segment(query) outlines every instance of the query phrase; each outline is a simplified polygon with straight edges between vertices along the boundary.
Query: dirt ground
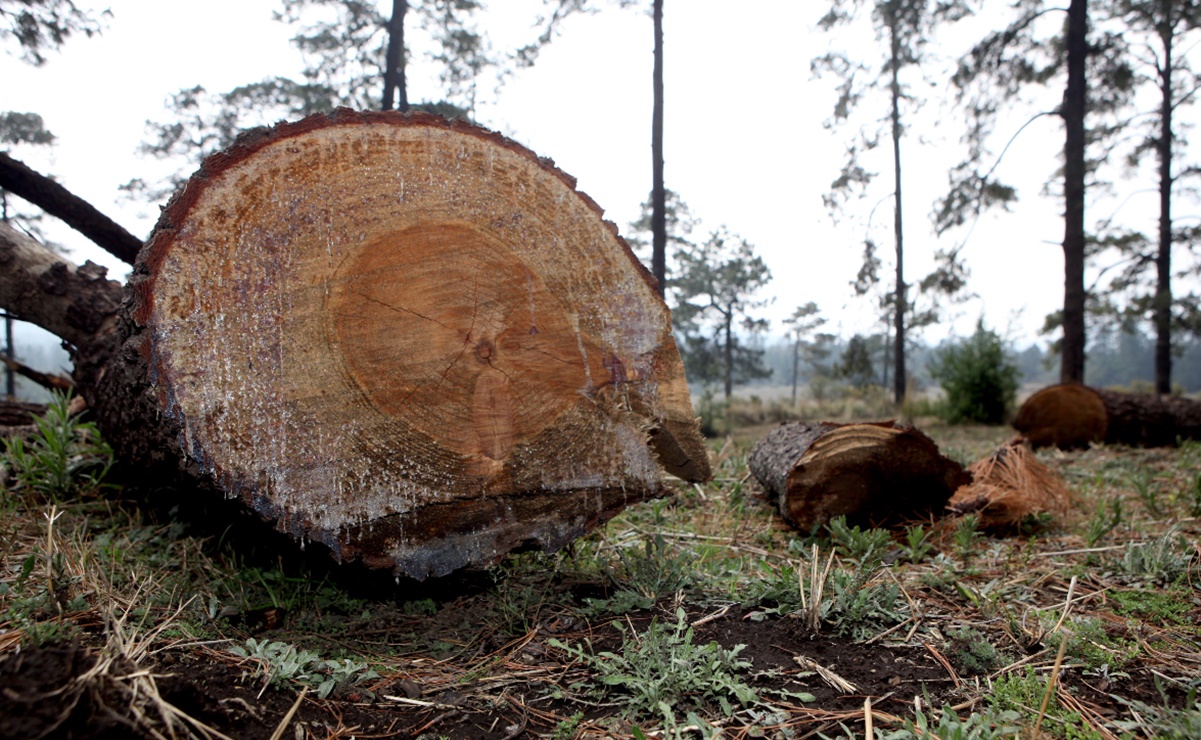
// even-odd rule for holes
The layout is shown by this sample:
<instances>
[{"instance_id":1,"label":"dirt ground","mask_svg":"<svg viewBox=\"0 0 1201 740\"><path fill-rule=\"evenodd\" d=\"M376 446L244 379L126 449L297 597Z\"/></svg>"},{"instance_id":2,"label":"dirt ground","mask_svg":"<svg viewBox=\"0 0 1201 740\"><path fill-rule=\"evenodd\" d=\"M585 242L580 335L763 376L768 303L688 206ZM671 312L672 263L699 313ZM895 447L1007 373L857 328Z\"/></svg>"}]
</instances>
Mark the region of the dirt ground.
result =
<instances>
[{"instance_id":1,"label":"dirt ground","mask_svg":"<svg viewBox=\"0 0 1201 740\"><path fill-rule=\"evenodd\" d=\"M404 737L507 739L550 736L561 723L583 707L579 703L547 696L546 686L562 682L563 663L540 659L549 651L538 634L556 632L552 622L514 649L496 656L493 672L480 683L510 683L498 696L494 690L476 693L471 686L448 687L406 679L381 682L332 699L301 698L285 738ZM867 645L833 637L808 635L794 618L774 618L753 622L745 609L732 609L698 627L697 638L727 647L745 646L741 655L752 662L753 688L811 692L816 701L789 707L806 731L836 732L838 722L862 718L864 699L870 697L875 710L901 715L912 708L915 696L926 702L954 704L959 677L948 672L935 648L881 644ZM78 681L96 663L97 650L82 642L25 649L0 658L0 738L149 738L127 722L128 695L111 683ZM243 667L210 651L166 651L141 669L154 673L160 697L195 719L229 737L248 740L271 739L297 699L296 692L263 689L262 682L249 680ZM1115 713L1107 687L1069 672L1065 686L1102 716ZM1124 683L1124 695L1149 703L1161 700L1152 670L1134 669ZM591 639L598 650L620 648L619 632L603 622L583 631L557 632L559 639ZM844 693L800 668L794 656L804 656L830 670L856 687ZM447 614L427 621L426 640L442 639ZM642 611L619 618L636 629L645 628L653 613ZM612 706L585 708L585 719L612 715ZM689 614L695 622L713 615Z\"/></svg>"},{"instance_id":2,"label":"dirt ground","mask_svg":"<svg viewBox=\"0 0 1201 740\"><path fill-rule=\"evenodd\" d=\"M751 663L738 674L765 702L740 708L733 692L723 697L738 710L728 717L712 696L698 714L729 738L862 737L867 701L875 721L895 729L918 709L967 715L987 709L999 680L1029 670L1041 680L1058 670L1057 701L1089 730L1071 737L1117 738L1115 721L1129 719L1133 704L1191 709L1187 680L1201 674L1201 610L1195 554L1185 575L1168 582L1122 580L1117 559L1131 540L1143 541L1169 527L1196 551L1200 525L1170 493L1170 485L1201 479L1201 467L1179 451L1103 449L1044 457L1075 489L1079 513L1034 534L980 534L968 554L957 550L950 527L932 524L932 549L920 562L902 563L904 533L896 531L886 561L894 563L903 617L852 640L826 624L814 635L795 612L754 591L757 583L804 561L810 545L831 545L788 530L745 477L744 462L734 453L705 491L682 489L675 499L640 504L563 553L517 555L494 568L419 584L335 565L321 552L304 552L256 524L195 511L154 491L119 490L88 495L57 524L62 539L47 547L46 523L56 509L26 498L4 511L0 592L0 738L334 738L575 738L700 737L696 730L667 727L653 714L632 715L629 687L597 688L595 670L565 645L599 656L618 653L646 635L652 623L675 624L681 608L699 646L713 641ZM372 675L340 684L323 699L311 680L270 680L265 662L235 650L270 643L297 645L325 657L370 663ZM1093 630L1093 653L1070 651L1058 662L1052 641L1031 638L1038 614L1059 616L1066 598ZM986 670L965 670L948 635L965 625L978 629L998 648L1000 662ZM943 447L969 460L1011 436L1008 429L944 430ZM1162 591L1180 598L1169 614L1118 610L1121 595ZM1088 547L1081 530L1120 497L1126 517L1097 547ZM687 570L690 579L625 604L638 566L642 585ZM1148 480L1163 482L1163 499L1147 503ZM51 586L38 599L32 585L46 570ZM66 586L54 586L59 561L41 551L60 553ZM1150 518L1137 510L1140 498L1159 514Z\"/></svg>"}]
</instances>

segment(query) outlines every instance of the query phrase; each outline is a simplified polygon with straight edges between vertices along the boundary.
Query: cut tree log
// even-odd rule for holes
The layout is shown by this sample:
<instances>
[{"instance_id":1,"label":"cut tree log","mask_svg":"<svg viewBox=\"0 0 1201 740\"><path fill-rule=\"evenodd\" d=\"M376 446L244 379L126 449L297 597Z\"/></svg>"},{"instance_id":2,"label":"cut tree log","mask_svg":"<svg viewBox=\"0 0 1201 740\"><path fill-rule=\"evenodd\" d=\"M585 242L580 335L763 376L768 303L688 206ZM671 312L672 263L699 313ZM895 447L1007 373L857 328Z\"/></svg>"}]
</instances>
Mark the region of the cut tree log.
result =
<instances>
[{"instance_id":1,"label":"cut tree log","mask_svg":"<svg viewBox=\"0 0 1201 740\"><path fill-rule=\"evenodd\" d=\"M941 512L957 487L971 482L961 465L941 454L932 439L911 426L888 422L846 424L791 422L777 427L754 446L748 459L751 472L776 502L782 517L796 528L807 532L816 530L835 517L845 516L850 524L876 526Z\"/></svg>"},{"instance_id":2,"label":"cut tree log","mask_svg":"<svg viewBox=\"0 0 1201 740\"><path fill-rule=\"evenodd\" d=\"M1076 384L1058 384L1042 389L1031 396L1024 402L1012 424L1033 447L1055 446L1064 449L1084 448L1093 443L1120 444L1149 447L1175 445L1179 439L1201 439L1201 401L1181 397L1119 392Z\"/></svg>"},{"instance_id":3,"label":"cut tree log","mask_svg":"<svg viewBox=\"0 0 1201 740\"><path fill-rule=\"evenodd\" d=\"M493 561L516 548L557 549L632 503L666 493L662 469L689 482L711 476L665 304L649 276L599 208L550 162L494 132L424 114L338 112L244 135L231 149L209 158L166 208L138 259L118 318L93 338L76 339L76 386L88 400L103 431L122 459L145 465L182 467L197 485L238 499L295 537L323 542L342 561L356 560L419 579Z\"/></svg>"}]
</instances>

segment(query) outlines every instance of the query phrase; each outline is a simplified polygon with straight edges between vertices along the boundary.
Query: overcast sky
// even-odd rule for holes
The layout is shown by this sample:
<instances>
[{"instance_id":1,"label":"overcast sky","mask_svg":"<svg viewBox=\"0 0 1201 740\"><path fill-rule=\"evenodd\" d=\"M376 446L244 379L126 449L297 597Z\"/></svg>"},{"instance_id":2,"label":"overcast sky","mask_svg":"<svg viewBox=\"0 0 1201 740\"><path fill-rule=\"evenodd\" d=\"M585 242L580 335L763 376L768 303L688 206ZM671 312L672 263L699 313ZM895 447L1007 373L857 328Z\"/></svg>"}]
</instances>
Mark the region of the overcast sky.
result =
<instances>
[{"instance_id":1,"label":"overcast sky","mask_svg":"<svg viewBox=\"0 0 1201 740\"><path fill-rule=\"evenodd\" d=\"M784 332L781 320L806 301L817 301L836 334L878 331L868 300L854 297L850 284L859 268L866 215L878 203L872 232L890 261L891 178L883 175L869 196L837 225L823 206L822 195L837 175L852 130L825 130L834 99L833 80L811 78L809 61L833 44L873 55L878 44L869 29L845 29L832 36L814 29L822 4L787 0L762 0L734 5L726 0L667 0L665 18L666 180L702 221L702 232L724 225L752 241L775 275L765 296L774 336ZM165 98L182 87L201 84L214 93L273 75L293 75L301 68L300 54L288 43L293 30L270 17L279 0L112 0L95 4L114 11L102 36L72 39L40 69L0 55L0 110L38 111L59 141L51 152L20 148L14 155L49 173L142 238L150 232L158 208L124 199L117 186L157 166L135 154L148 119L163 120ZM934 250L964 241L975 299L951 308L952 320L927 332L928 341L970 332L978 316L1022 345L1035 340L1045 315L1062 304L1061 205L1038 191L1055 169L1063 133L1058 118L1045 116L1013 144L997 174L1021 187L1014 213L988 215L972 228L936 240L928 218L934 201L946 186L946 171L958 158L963 115L943 101L949 88L932 63L926 80L911 75L912 93L929 101L914 115L903 146L907 277L914 282L929 271ZM615 8L570 20L534 69L519 72L495 95L483 93L477 119L554 160L626 231L650 189L651 18L643 13ZM492 0L478 25L490 29L498 48L530 39L537 0ZM126 268L62 226L50 235L70 248L74 260L92 259L123 275ZM439 98L428 62L410 61L410 100ZM988 29L979 21L944 38L944 47ZM1019 112L998 132L1007 138L1027 117ZM863 103L871 115L886 115L885 99ZM1125 193L1153 187L1153 182L1122 182Z\"/></svg>"}]
</instances>

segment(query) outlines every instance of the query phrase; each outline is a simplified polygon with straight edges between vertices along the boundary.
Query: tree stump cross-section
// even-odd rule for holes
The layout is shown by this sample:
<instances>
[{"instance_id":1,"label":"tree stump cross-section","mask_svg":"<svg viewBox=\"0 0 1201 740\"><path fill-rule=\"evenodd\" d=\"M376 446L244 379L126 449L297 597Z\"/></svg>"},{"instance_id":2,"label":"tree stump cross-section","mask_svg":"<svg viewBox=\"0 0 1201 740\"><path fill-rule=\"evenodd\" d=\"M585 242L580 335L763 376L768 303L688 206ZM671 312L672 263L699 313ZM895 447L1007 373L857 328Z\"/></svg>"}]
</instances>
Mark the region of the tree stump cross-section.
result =
<instances>
[{"instance_id":1,"label":"tree stump cross-section","mask_svg":"<svg viewBox=\"0 0 1201 740\"><path fill-rule=\"evenodd\" d=\"M207 162L168 206L135 267L123 338L125 358L136 355L145 363L152 403L170 422L185 465L228 496L240 498L283 529L327 544L336 556L420 578L490 561L517 547L557 548L634 502L663 493L662 469L688 480L705 480L710 473L666 309L650 278L597 206L552 164L505 138L469 125L420 114L340 112L256 132Z\"/></svg>"}]
</instances>

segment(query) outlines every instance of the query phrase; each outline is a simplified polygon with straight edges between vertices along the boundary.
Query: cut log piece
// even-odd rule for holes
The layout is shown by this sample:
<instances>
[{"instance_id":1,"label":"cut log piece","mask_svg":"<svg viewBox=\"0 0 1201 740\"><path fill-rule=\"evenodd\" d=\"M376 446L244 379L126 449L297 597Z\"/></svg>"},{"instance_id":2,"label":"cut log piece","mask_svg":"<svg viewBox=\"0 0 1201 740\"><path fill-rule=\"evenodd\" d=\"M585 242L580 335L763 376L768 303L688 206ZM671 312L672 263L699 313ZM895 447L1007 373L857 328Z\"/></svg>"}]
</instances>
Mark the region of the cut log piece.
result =
<instances>
[{"instance_id":1,"label":"cut log piece","mask_svg":"<svg viewBox=\"0 0 1201 740\"><path fill-rule=\"evenodd\" d=\"M801 531L814 531L836 516L846 516L849 523L861 525L880 525L942 511L955 489L971 481L960 464L943 456L934 442L916 428L891 422L845 424L792 422L779 426L756 444L749 457L749 469L777 503L783 518Z\"/></svg>"},{"instance_id":2,"label":"cut log piece","mask_svg":"<svg viewBox=\"0 0 1201 740\"><path fill-rule=\"evenodd\" d=\"M195 479L229 497L237 497L294 536L323 542L337 556L419 579L494 560L515 548L558 548L634 502L663 494L662 470L693 482L711 475L666 309L651 278L595 204L576 189L574 180L521 146L483 129L422 114L340 112L256 132L207 162L168 206L136 263L114 343L80 348L77 379L110 441L126 460L180 462Z\"/></svg>"},{"instance_id":3,"label":"cut log piece","mask_svg":"<svg viewBox=\"0 0 1201 740\"><path fill-rule=\"evenodd\" d=\"M1127 393L1073 384L1061 384L1044 388L1028 398L1019 410L1012 425L1035 447L1054 446L1064 449L1087 447L1091 443L1124 444L1132 446L1170 446L1176 444L1178 439L1201 439L1201 401L1175 396Z\"/></svg>"}]
</instances>

